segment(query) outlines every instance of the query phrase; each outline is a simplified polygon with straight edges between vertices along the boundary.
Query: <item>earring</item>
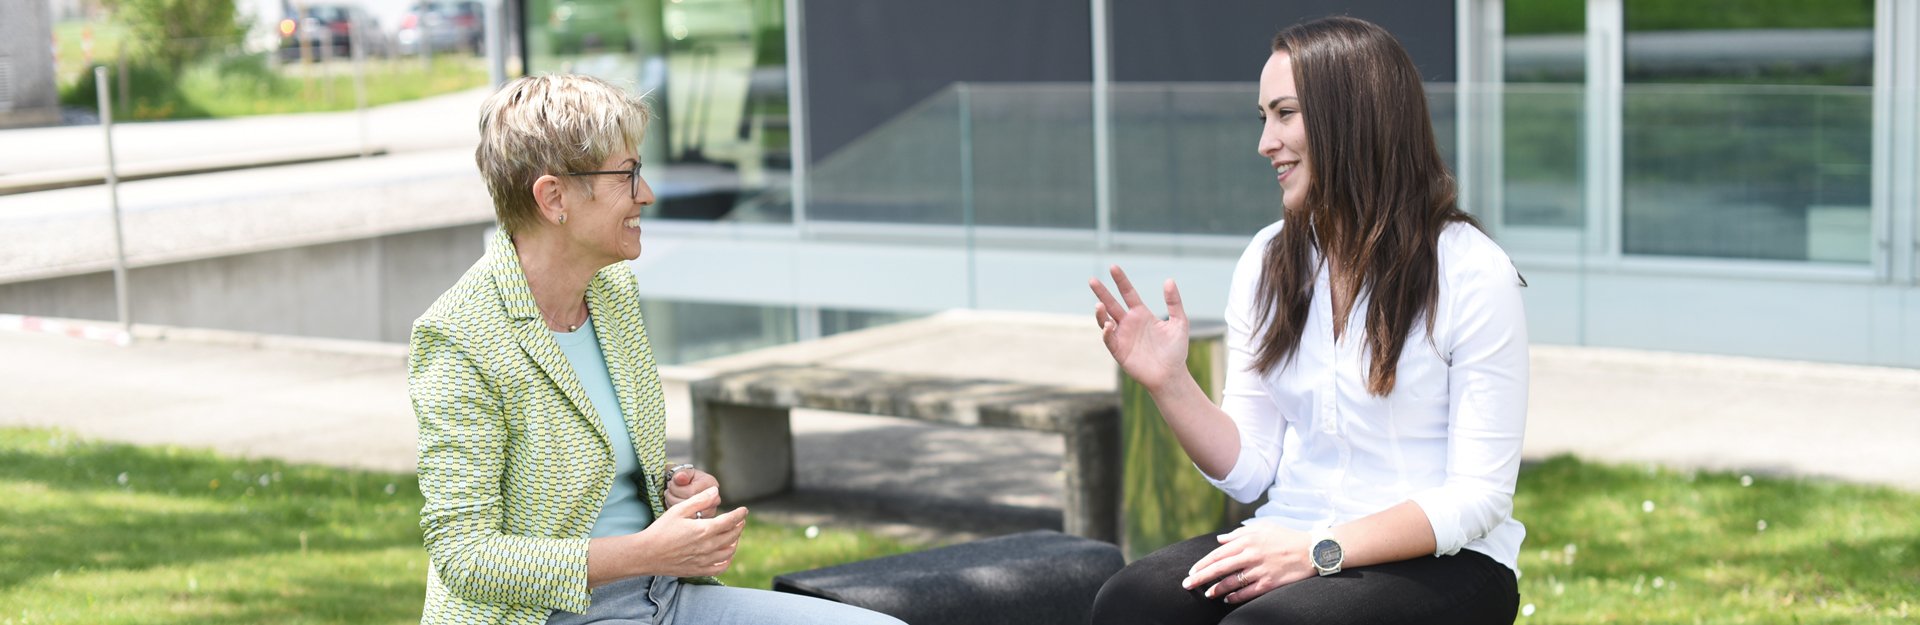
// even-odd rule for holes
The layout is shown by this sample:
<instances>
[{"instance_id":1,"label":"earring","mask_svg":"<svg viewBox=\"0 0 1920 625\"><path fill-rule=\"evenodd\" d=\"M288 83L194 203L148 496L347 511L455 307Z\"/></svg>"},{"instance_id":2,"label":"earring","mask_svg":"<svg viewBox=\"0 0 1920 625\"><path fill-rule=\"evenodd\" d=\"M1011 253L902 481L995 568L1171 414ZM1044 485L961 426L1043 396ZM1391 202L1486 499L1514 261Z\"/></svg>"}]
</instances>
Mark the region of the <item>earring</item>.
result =
<instances>
[{"instance_id":1,"label":"earring","mask_svg":"<svg viewBox=\"0 0 1920 625\"><path fill-rule=\"evenodd\" d=\"M567 220L567 216L565 213L561 213L558 218L558 223L565 224Z\"/></svg>"}]
</instances>

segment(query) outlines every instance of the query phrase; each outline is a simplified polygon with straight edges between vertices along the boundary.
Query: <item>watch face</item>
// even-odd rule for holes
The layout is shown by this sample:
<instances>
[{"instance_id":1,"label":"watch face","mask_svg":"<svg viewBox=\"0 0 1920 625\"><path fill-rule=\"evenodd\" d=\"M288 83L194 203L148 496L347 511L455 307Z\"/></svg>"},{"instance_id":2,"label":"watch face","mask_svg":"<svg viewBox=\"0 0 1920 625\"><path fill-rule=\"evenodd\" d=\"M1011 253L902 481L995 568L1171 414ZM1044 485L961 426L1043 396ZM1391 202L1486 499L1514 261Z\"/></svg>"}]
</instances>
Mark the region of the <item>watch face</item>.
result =
<instances>
[{"instance_id":1,"label":"watch face","mask_svg":"<svg viewBox=\"0 0 1920 625\"><path fill-rule=\"evenodd\" d=\"M1312 550L1312 556L1313 560L1319 568L1328 569L1339 565L1342 560L1342 550L1338 542L1330 540L1322 540L1315 544Z\"/></svg>"}]
</instances>

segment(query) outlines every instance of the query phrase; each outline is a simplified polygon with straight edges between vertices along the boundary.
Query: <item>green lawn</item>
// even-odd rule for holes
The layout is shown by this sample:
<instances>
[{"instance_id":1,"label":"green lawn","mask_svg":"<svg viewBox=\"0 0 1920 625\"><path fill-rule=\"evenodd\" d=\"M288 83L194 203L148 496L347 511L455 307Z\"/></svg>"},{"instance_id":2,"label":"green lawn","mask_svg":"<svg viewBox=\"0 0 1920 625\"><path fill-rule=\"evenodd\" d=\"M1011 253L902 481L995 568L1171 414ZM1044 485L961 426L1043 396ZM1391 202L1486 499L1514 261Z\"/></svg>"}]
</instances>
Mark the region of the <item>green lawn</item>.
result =
<instances>
[{"instance_id":1,"label":"green lawn","mask_svg":"<svg viewBox=\"0 0 1920 625\"><path fill-rule=\"evenodd\" d=\"M1535 606L1526 623L1894 623L1920 618L1920 495L1886 488L1732 473L1688 472L1591 464L1562 456L1523 469L1515 515L1527 524L1528 533L1520 560L1522 603Z\"/></svg>"},{"instance_id":2,"label":"green lawn","mask_svg":"<svg viewBox=\"0 0 1920 625\"><path fill-rule=\"evenodd\" d=\"M425 562L416 528L420 496L412 476L226 458L200 451L87 442L55 431L0 428L0 588L0 625L35 623L407 623L418 621ZM1920 618L1920 495L1891 489L1762 476L1685 472L1595 464L1559 457L1525 468L1515 512L1530 528L1522 557L1522 603L1533 607L1522 623L1896 623ZM737 586L765 588L775 574L918 548L858 533L826 529L812 540L801 529L759 521L752 524L746 549L725 580Z\"/></svg>"},{"instance_id":3,"label":"green lawn","mask_svg":"<svg viewBox=\"0 0 1920 625\"><path fill-rule=\"evenodd\" d=\"M417 530L421 498L413 476L226 458L202 451L87 442L52 430L0 429L0 555L0 624L55 623L353 623L418 623L427 560ZM751 519L741 556L723 580L734 586L768 588L774 575L918 548L865 534L822 527L816 539L806 539L804 529Z\"/></svg>"},{"instance_id":4,"label":"green lawn","mask_svg":"<svg viewBox=\"0 0 1920 625\"><path fill-rule=\"evenodd\" d=\"M269 54L247 54L231 49L185 67L177 77L137 60L127 66L129 94L124 108L117 93L113 102L117 120L146 120L231 117L251 115L352 110L357 106L352 65L343 58L324 63L275 62ZM368 107L411 100L482 86L490 78L483 59L468 55L444 54L433 57L430 66L417 58L368 58L362 67ZM82 32L91 31L93 39L91 63L108 67L113 90L120 90L117 61L124 38L124 28L110 21L94 22L63 22L55 25L56 67L62 105L93 109L97 104L93 73L81 48Z\"/></svg>"}]
</instances>

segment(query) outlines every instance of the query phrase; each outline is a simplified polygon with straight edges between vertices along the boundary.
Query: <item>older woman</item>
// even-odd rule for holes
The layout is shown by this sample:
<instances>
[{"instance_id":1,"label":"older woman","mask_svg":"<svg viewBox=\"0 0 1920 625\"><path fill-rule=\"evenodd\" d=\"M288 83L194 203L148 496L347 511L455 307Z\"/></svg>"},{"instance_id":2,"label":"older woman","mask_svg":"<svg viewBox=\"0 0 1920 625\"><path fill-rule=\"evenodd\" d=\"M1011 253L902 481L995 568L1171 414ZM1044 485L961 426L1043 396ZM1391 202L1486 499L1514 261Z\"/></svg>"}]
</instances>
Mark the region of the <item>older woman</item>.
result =
<instances>
[{"instance_id":1,"label":"older woman","mask_svg":"<svg viewBox=\"0 0 1920 625\"><path fill-rule=\"evenodd\" d=\"M1162 285L1169 318L1156 318L1118 267L1111 269L1120 298L1094 280L1097 320L1113 357L1149 391L1179 441L1208 480L1241 502L1266 494L1268 501L1239 529L1180 542L1130 564L1099 591L1095 623L1511 623L1517 608L1516 563L1525 528L1511 516L1527 406L1528 352L1520 279L1508 257L1456 204L1453 179L1439 156L1418 71L1394 37L1369 22L1338 16L1286 28L1274 39L1254 103L1263 121L1257 152L1274 170L1282 193L1283 217L1257 234L1236 266L1228 298L1228 371L1223 401L1214 406L1186 370L1187 320L1174 282Z\"/></svg>"},{"instance_id":2,"label":"older woman","mask_svg":"<svg viewBox=\"0 0 1920 625\"><path fill-rule=\"evenodd\" d=\"M431 563L422 623L782 623L887 624L895 619L843 605L794 595L718 586L710 577L728 569L743 531L748 509L720 513L716 479L701 470L664 466L665 410L661 388L639 311L635 278L624 262L641 254L640 215L655 200L642 174L637 150L650 117L643 103L626 91L592 77L540 76L512 81L482 104L477 162L490 190L500 227L482 258L415 323L411 340L410 393L419 424L419 480L426 499L421 522Z\"/></svg>"}]
</instances>

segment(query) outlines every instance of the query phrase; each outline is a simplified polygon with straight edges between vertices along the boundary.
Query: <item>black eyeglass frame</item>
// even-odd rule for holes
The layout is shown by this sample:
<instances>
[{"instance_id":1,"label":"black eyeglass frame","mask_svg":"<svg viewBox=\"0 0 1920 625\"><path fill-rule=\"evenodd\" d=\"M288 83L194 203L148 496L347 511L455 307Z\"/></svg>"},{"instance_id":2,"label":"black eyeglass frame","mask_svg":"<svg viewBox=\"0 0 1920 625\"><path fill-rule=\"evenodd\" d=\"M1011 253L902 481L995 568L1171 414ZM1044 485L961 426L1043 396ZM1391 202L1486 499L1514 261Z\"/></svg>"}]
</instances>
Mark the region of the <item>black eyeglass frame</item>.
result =
<instances>
[{"instance_id":1,"label":"black eyeglass frame","mask_svg":"<svg viewBox=\"0 0 1920 625\"><path fill-rule=\"evenodd\" d=\"M631 170L605 170L570 172L565 172L564 176L613 175L629 175L630 199L637 200L642 164L637 161Z\"/></svg>"}]
</instances>

